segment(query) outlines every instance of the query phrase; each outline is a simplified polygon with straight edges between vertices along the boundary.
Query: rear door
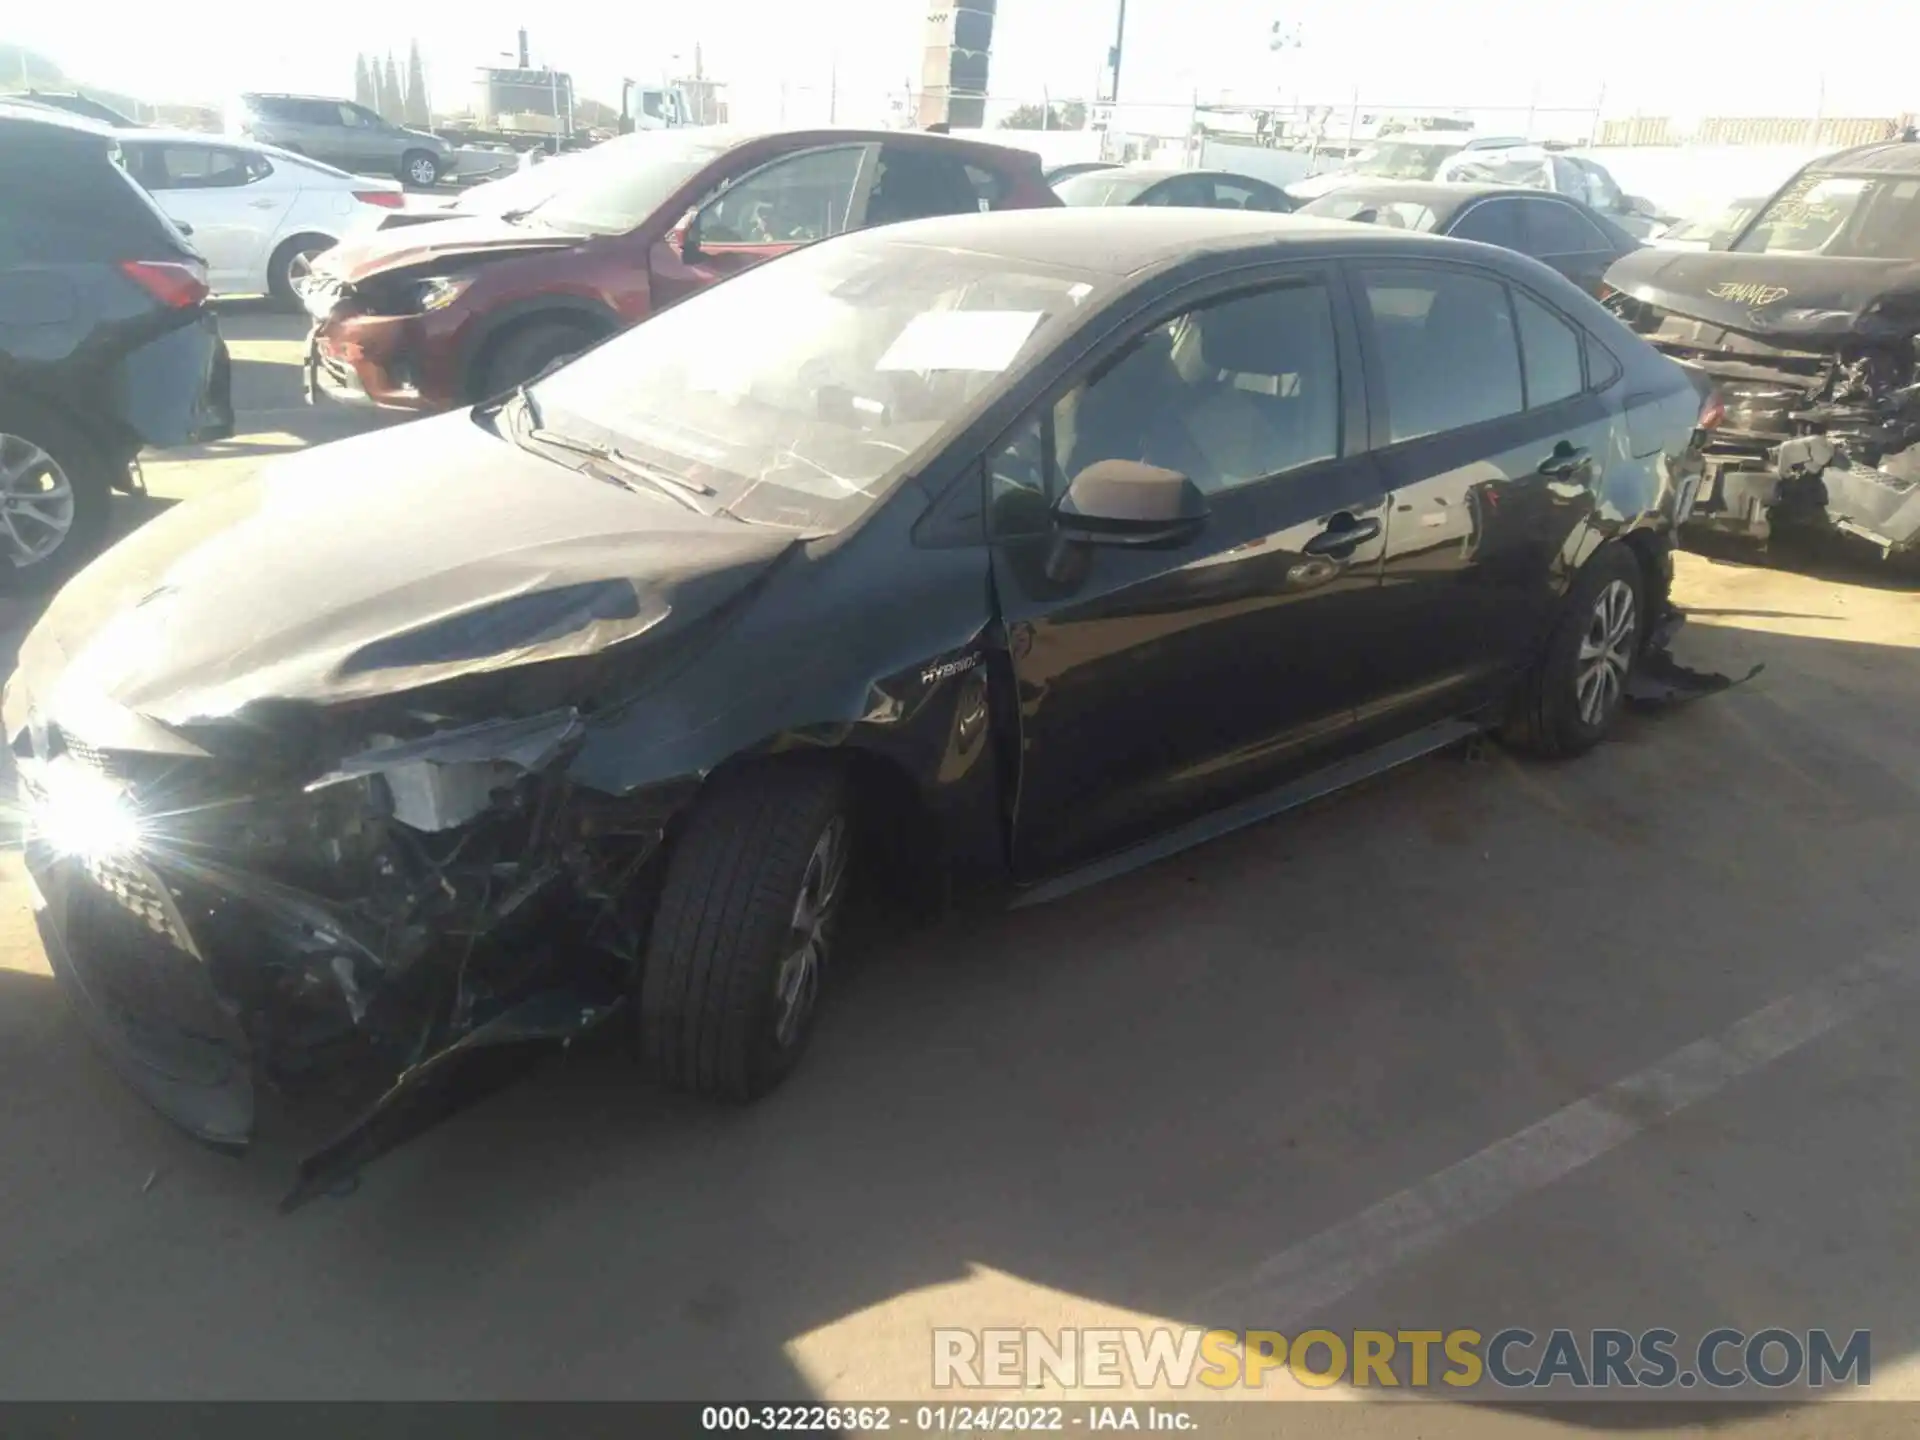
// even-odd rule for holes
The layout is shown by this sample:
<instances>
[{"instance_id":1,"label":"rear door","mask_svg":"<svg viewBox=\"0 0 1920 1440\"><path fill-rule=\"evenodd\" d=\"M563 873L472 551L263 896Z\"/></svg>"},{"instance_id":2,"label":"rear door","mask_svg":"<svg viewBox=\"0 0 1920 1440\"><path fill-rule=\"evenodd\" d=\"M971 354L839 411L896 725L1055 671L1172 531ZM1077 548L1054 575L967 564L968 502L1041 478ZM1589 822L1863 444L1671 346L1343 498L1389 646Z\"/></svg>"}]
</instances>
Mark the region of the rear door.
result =
<instances>
[{"instance_id":1,"label":"rear door","mask_svg":"<svg viewBox=\"0 0 1920 1440\"><path fill-rule=\"evenodd\" d=\"M299 192L293 176L281 173L261 154L214 144L170 141L129 143L123 147L131 170L175 222L188 227L196 248L208 263L211 288L220 293L258 293L264 285L266 261L282 223Z\"/></svg>"},{"instance_id":2,"label":"rear door","mask_svg":"<svg viewBox=\"0 0 1920 1440\"><path fill-rule=\"evenodd\" d=\"M1396 263L1355 267L1353 279L1367 361L1374 443L1391 495L1382 575L1384 600L1391 614L1373 654L1380 689L1361 710L1362 729L1386 734L1462 713L1500 695L1553 615L1567 542L1593 511L1599 479L1613 450L1615 415L1602 392L1611 376L1589 375L1582 331L1540 297L1478 266Z\"/></svg>"},{"instance_id":3,"label":"rear door","mask_svg":"<svg viewBox=\"0 0 1920 1440\"><path fill-rule=\"evenodd\" d=\"M724 178L695 211L690 224L655 243L649 258L652 304L656 311L702 288L798 247L862 226L880 146L862 143L826 146L788 153L769 160L743 162L743 168Z\"/></svg>"},{"instance_id":4,"label":"rear door","mask_svg":"<svg viewBox=\"0 0 1920 1440\"><path fill-rule=\"evenodd\" d=\"M1306 265L1168 300L1131 320L1060 384L986 457L994 583L1019 695L1020 770L1013 843L1016 870L1026 880L1071 868L1306 772L1344 747L1369 680L1368 634L1377 623L1386 495L1364 443L1364 404L1350 315L1334 267ZM1183 472L1205 493L1211 514L1199 534L1174 549L1058 545L1049 516L1073 475L1101 459L1139 460Z\"/></svg>"}]
</instances>

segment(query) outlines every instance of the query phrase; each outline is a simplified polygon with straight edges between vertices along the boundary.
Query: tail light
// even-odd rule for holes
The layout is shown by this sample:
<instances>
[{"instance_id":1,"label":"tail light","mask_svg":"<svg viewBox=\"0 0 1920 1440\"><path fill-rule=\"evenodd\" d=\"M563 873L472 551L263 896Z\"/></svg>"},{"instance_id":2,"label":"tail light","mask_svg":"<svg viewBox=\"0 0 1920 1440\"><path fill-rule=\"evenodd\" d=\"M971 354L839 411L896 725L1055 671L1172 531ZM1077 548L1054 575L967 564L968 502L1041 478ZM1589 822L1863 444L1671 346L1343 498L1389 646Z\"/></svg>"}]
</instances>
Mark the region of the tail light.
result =
<instances>
[{"instance_id":1,"label":"tail light","mask_svg":"<svg viewBox=\"0 0 1920 1440\"><path fill-rule=\"evenodd\" d=\"M365 204L391 209L399 209L404 207L404 197L398 191L356 191L351 193L355 200Z\"/></svg>"},{"instance_id":2,"label":"tail light","mask_svg":"<svg viewBox=\"0 0 1920 1440\"><path fill-rule=\"evenodd\" d=\"M1697 428L1704 431L1717 429L1725 418L1725 405L1720 393L1716 389L1707 398L1703 404L1697 423Z\"/></svg>"},{"instance_id":3,"label":"tail light","mask_svg":"<svg viewBox=\"0 0 1920 1440\"><path fill-rule=\"evenodd\" d=\"M120 270L167 308L184 309L200 304L210 294L205 267L197 262L172 260L166 261L121 261Z\"/></svg>"},{"instance_id":4,"label":"tail light","mask_svg":"<svg viewBox=\"0 0 1920 1440\"><path fill-rule=\"evenodd\" d=\"M1595 283L1593 291L1594 297L1603 304L1612 298L1623 293L1602 280Z\"/></svg>"}]
</instances>

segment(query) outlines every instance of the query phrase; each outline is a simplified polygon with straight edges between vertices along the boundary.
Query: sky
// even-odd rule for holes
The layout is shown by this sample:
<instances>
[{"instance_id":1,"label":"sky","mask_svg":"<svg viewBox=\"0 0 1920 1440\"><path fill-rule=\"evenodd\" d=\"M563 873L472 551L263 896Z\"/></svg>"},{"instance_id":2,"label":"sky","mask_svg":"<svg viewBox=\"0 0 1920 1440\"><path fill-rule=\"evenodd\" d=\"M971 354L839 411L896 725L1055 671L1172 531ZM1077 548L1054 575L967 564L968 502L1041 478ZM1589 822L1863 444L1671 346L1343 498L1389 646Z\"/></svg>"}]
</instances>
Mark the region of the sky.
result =
<instances>
[{"instance_id":1,"label":"sky","mask_svg":"<svg viewBox=\"0 0 1920 1440\"><path fill-rule=\"evenodd\" d=\"M1806 0L1470 0L1443 7L1417 0L1297 0L1283 10L1265 0L1128 0L1121 98L1177 105L1201 97L1346 105L1357 91L1363 103L1383 106L1556 108L1624 114L1886 115L1920 110L1920 72L1911 64L1920 24L1913 0L1828 0L1810 27ZM501 63L527 24L532 61L572 72L578 93L616 103L618 80L689 70L698 43L708 74L727 81L735 118L752 123L825 120L829 99L841 123L884 120L887 102L918 78L927 0L729 0L715 8L510 4L505 0L333 0L313 10L261 8L257 0L195 0L189 25L172 13L121 11L109 26L89 4L14 6L0 37L42 52L75 78L152 100L222 102L244 88L350 93L354 53L393 49L403 65L409 40L419 38L438 110L471 88L475 67ZM1114 33L1114 0L999 0L990 87L994 95L1031 101L1090 93ZM1272 54L1265 39L1276 18L1299 27L1301 47ZM1657 50L1635 49L1636 37L1657 37Z\"/></svg>"}]
</instances>

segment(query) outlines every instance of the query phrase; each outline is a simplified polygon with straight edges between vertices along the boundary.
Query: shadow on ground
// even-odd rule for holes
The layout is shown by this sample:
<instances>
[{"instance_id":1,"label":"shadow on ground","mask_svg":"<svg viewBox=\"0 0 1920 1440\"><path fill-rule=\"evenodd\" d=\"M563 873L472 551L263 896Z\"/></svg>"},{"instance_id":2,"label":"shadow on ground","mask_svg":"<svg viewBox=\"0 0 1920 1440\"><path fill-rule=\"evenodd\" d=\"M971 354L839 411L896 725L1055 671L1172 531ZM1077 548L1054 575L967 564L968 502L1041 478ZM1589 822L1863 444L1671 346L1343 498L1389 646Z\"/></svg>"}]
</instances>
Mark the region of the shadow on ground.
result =
<instances>
[{"instance_id":1,"label":"shadow on ground","mask_svg":"<svg viewBox=\"0 0 1920 1440\"><path fill-rule=\"evenodd\" d=\"M1689 661L1737 671L1764 659L1762 680L1658 720L1636 719L1594 758L1564 767L1440 758L1056 905L904 933L844 971L809 1063L787 1088L752 1110L715 1109L665 1096L638 1079L610 1036L383 1161L355 1194L282 1220L272 1213L301 1140L275 1125L245 1163L207 1154L164 1129L90 1055L44 977L0 972L0 1140L11 1176L0 1195L0 1390L12 1396L894 1397L927 1390L931 1325L1085 1324L1111 1314L1240 1327L1268 1324L1259 1288L1230 1309L1206 1298L1304 1239L1588 1093L1870 953L1911 953L1917 926L1920 652L1696 627ZM1337 1329L1669 1327L1691 1337L1717 1326L1870 1328L1882 1377L1920 1345L1920 1299L1911 1286L1920 1159L1912 1005L1903 1002L1793 1054L1311 1314ZM1580 1423L1648 1426L1647 1412L1587 1407Z\"/></svg>"}]
</instances>

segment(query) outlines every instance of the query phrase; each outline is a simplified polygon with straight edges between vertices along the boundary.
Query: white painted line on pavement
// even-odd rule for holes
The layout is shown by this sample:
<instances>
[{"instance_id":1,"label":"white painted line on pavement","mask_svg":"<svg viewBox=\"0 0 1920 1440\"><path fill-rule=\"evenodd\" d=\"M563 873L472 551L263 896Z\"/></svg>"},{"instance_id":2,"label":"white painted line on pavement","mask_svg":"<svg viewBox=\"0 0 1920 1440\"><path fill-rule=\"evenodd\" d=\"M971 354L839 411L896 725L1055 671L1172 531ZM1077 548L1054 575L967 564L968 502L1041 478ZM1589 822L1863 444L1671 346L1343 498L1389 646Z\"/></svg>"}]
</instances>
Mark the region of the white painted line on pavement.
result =
<instances>
[{"instance_id":1,"label":"white painted line on pavement","mask_svg":"<svg viewBox=\"0 0 1920 1440\"><path fill-rule=\"evenodd\" d=\"M1920 945L1913 954L1895 958L1871 956L1806 989L1794 992L1497 1142L1341 1222L1266 1259L1250 1271L1196 1299L1185 1311L1222 1328L1272 1327L1289 1333L1329 1305L1510 1205L1624 1144L1650 1126L1713 1095L1890 998L1893 991L1920 976Z\"/></svg>"}]
</instances>

